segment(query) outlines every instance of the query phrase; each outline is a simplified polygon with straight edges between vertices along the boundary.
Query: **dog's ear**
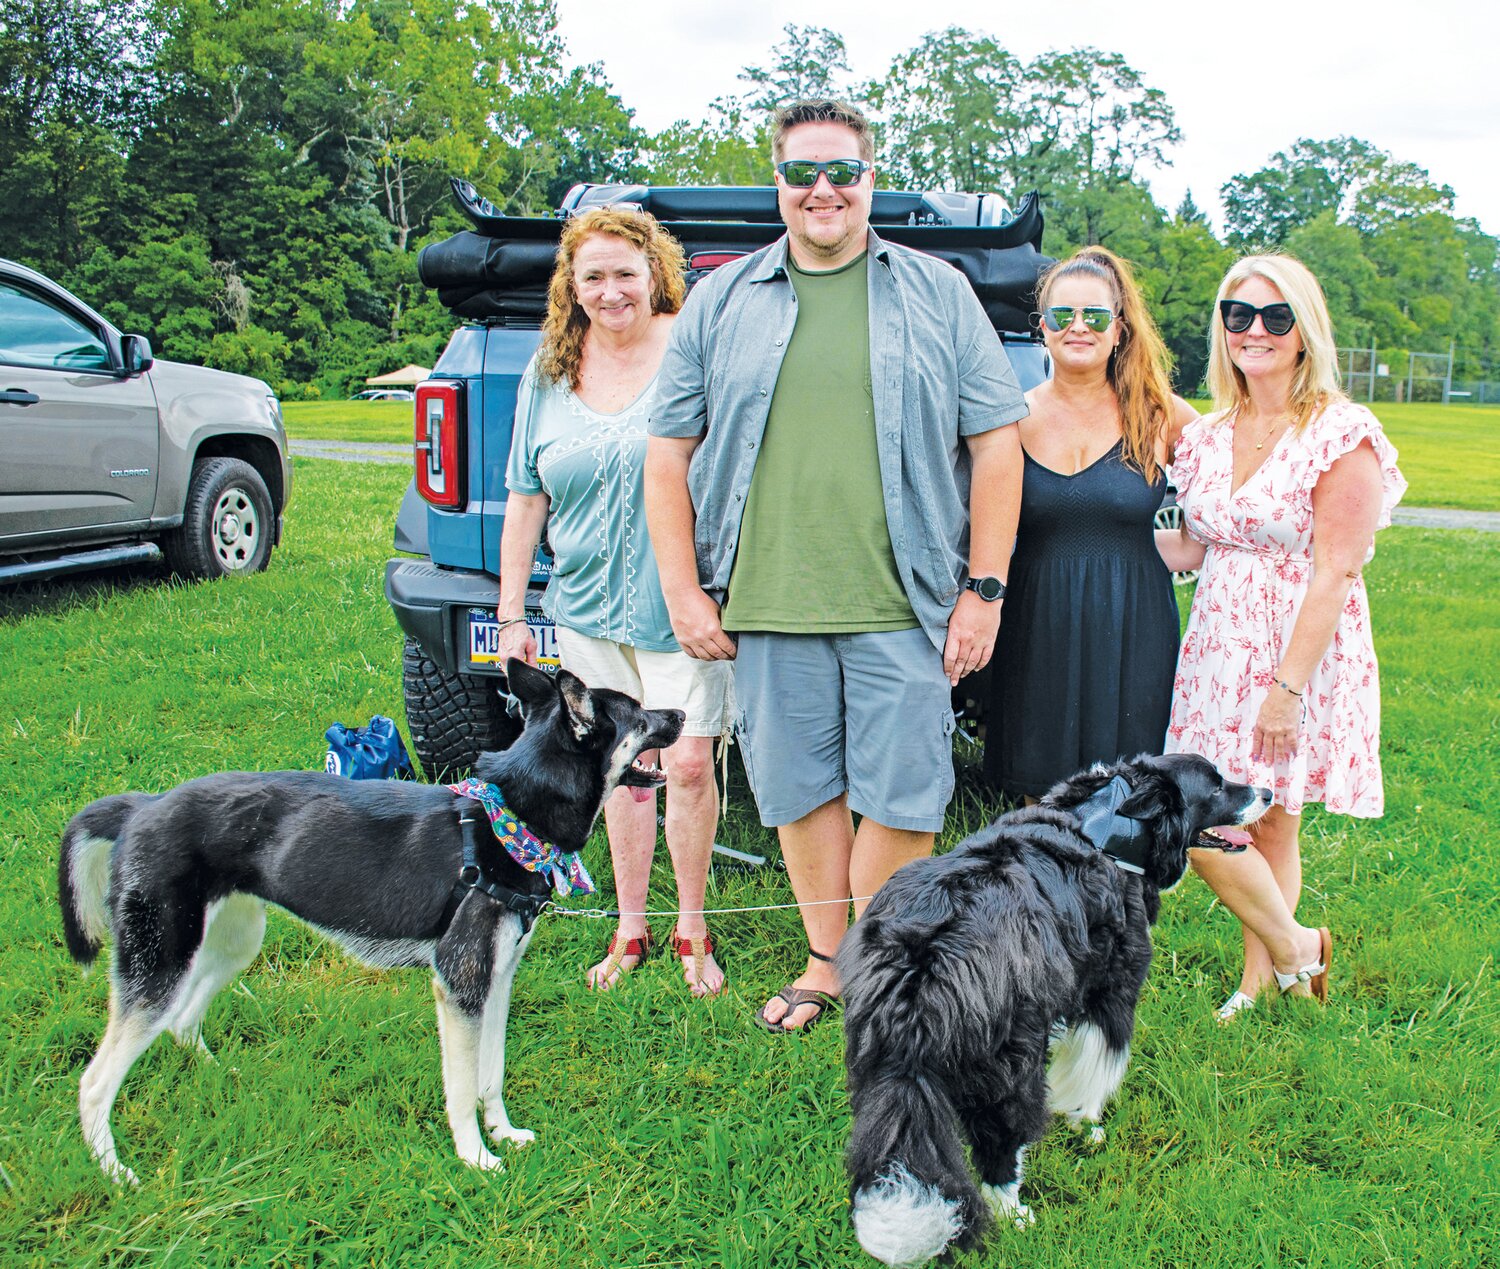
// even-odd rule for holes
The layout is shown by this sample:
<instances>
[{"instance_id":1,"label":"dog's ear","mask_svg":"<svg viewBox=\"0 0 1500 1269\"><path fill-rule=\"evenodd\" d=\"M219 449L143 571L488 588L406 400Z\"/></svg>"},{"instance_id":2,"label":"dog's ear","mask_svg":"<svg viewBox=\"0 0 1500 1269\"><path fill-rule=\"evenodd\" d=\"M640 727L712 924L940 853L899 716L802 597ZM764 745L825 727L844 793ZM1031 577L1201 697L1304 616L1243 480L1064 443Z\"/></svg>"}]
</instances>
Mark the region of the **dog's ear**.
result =
<instances>
[{"instance_id":1,"label":"dog's ear","mask_svg":"<svg viewBox=\"0 0 1500 1269\"><path fill-rule=\"evenodd\" d=\"M558 688L552 676L545 671L533 666L518 658L511 658L507 663L505 672L510 693L522 702L523 707L532 708L557 696Z\"/></svg>"},{"instance_id":2,"label":"dog's ear","mask_svg":"<svg viewBox=\"0 0 1500 1269\"><path fill-rule=\"evenodd\" d=\"M581 739L595 728L596 716L592 697L586 684L574 674L563 669L558 672L556 683L568 715L570 724L577 738Z\"/></svg>"},{"instance_id":3,"label":"dog's ear","mask_svg":"<svg viewBox=\"0 0 1500 1269\"><path fill-rule=\"evenodd\" d=\"M1172 796L1175 790L1171 782L1154 773L1133 772L1131 777L1132 789L1130 796L1118 807L1117 813L1126 818L1143 821L1171 814L1180 809L1180 799Z\"/></svg>"}]
</instances>

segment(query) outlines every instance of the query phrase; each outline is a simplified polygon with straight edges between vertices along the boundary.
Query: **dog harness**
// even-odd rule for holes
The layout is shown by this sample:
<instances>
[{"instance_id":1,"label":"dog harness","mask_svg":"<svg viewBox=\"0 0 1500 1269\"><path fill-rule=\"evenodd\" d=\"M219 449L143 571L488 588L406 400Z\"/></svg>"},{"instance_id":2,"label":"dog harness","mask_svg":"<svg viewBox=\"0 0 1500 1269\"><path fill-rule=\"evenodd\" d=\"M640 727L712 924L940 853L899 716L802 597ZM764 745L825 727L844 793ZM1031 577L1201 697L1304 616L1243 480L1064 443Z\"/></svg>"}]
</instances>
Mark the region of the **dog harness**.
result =
<instances>
[{"instance_id":1,"label":"dog harness","mask_svg":"<svg viewBox=\"0 0 1500 1269\"><path fill-rule=\"evenodd\" d=\"M514 861L528 871L545 876L558 896L594 892L595 886L577 852L565 852L531 832L505 804L497 786L472 778L448 786L455 794L478 802L484 807L495 837ZM479 819L467 808L459 814L463 852L461 868L443 922L446 927L458 905L470 890L478 889L521 918L523 935L529 928L551 899L521 892L487 875L480 862L475 827Z\"/></svg>"},{"instance_id":2,"label":"dog harness","mask_svg":"<svg viewBox=\"0 0 1500 1269\"><path fill-rule=\"evenodd\" d=\"M1082 803L1071 809L1080 821L1082 834L1096 850L1109 856L1119 869L1141 875L1146 861L1146 829L1140 821L1119 814L1118 808L1130 796L1131 788L1125 777L1117 775Z\"/></svg>"}]
</instances>

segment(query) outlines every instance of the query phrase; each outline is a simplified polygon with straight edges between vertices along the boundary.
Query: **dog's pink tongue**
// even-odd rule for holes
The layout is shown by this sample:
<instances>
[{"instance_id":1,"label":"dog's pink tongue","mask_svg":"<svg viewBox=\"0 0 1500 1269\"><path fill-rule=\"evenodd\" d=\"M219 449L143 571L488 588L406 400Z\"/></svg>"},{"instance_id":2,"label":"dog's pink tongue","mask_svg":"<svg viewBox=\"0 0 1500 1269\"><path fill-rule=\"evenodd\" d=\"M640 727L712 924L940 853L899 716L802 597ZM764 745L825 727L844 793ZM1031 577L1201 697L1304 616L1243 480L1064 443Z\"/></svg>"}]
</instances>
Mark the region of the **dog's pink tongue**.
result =
<instances>
[{"instance_id":1,"label":"dog's pink tongue","mask_svg":"<svg viewBox=\"0 0 1500 1269\"><path fill-rule=\"evenodd\" d=\"M651 788L647 788L632 786L626 786L634 800L638 803L645 803L653 799L655 795L655 790Z\"/></svg>"},{"instance_id":2,"label":"dog's pink tongue","mask_svg":"<svg viewBox=\"0 0 1500 1269\"><path fill-rule=\"evenodd\" d=\"M1241 828L1226 826L1216 826L1212 831L1235 846L1248 847L1253 843L1253 838L1249 832Z\"/></svg>"}]
</instances>

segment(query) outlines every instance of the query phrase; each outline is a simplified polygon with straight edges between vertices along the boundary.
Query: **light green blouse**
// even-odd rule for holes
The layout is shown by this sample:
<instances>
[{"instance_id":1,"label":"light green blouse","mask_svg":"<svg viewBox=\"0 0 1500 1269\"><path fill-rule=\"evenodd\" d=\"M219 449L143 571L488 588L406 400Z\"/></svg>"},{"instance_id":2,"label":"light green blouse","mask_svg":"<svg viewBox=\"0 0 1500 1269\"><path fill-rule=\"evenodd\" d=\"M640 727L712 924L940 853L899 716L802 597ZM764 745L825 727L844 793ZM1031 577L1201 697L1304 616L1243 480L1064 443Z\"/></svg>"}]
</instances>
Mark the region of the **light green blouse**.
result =
<instances>
[{"instance_id":1,"label":"light green blouse","mask_svg":"<svg viewBox=\"0 0 1500 1269\"><path fill-rule=\"evenodd\" d=\"M542 607L556 624L586 635L652 651L679 651L672 633L644 515L643 476L649 412L655 395L655 379L632 403L616 414L601 414L589 408L563 383L548 385L536 381L534 360L522 377L506 478L507 488L520 494L545 494L550 501L546 537L555 565Z\"/></svg>"}]
</instances>

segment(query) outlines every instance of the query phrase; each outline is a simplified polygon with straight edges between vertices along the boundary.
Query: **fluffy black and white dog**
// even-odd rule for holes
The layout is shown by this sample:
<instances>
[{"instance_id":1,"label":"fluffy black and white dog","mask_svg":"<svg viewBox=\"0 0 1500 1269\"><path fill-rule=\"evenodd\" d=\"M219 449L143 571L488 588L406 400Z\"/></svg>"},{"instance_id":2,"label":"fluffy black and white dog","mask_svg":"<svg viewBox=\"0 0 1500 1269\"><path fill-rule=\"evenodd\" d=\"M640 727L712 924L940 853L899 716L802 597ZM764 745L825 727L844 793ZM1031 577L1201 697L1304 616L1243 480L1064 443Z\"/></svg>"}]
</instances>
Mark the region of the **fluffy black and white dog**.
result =
<instances>
[{"instance_id":1,"label":"fluffy black and white dog","mask_svg":"<svg viewBox=\"0 0 1500 1269\"><path fill-rule=\"evenodd\" d=\"M1053 788L1036 806L1005 815L943 856L913 862L897 871L846 936L836 959L844 991L847 1081L855 1121L848 1153L854 1228L864 1250L889 1265L919 1265L952 1244L974 1246L994 1215L1027 1222L1031 1214L1018 1201L1024 1154L1058 1112L1100 1142L1100 1113L1121 1083L1128 1063L1136 1006L1151 958L1150 927L1159 912L1160 894L1181 880L1193 845L1244 849L1226 837L1199 838L1212 825L1248 825L1270 806L1270 791L1224 781L1212 764L1197 756L1144 757L1079 774ZM964 1144L971 1146L978 1186L965 1161Z\"/></svg>"},{"instance_id":2,"label":"fluffy black and white dog","mask_svg":"<svg viewBox=\"0 0 1500 1269\"><path fill-rule=\"evenodd\" d=\"M475 1123L479 1108L491 1139L525 1145L534 1134L512 1125L502 1099L505 1034L513 975L530 939L532 919L552 889L545 875L524 867L502 848L478 803L437 785L382 781L357 782L319 772L222 773L192 780L162 795L128 793L99 799L77 814L65 829L58 874L66 942L76 961L90 964L107 935L114 941L109 1021L101 1046L81 1078L80 1113L84 1137L107 1176L135 1182L117 1154L109 1119L119 1088L132 1065L162 1031L202 1050L200 1025L211 998L254 959L263 938L267 901L293 913L372 966L433 968L447 1116L460 1159L481 1169L499 1166ZM582 848L605 798L618 785L649 791L665 781L664 773L637 761L642 753L676 741L685 718L679 710L647 710L623 693L590 689L566 670L554 677L513 659L507 666L510 690L521 702L525 729L509 750L481 755L475 776L501 789L505 805L538 838L568 853Z\"/></svg>"}]
</instances>

